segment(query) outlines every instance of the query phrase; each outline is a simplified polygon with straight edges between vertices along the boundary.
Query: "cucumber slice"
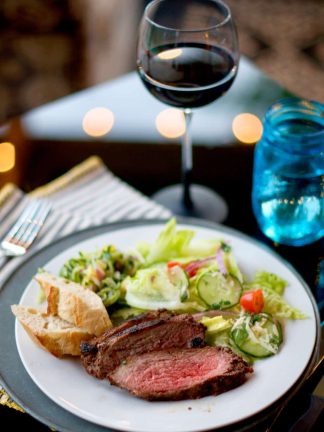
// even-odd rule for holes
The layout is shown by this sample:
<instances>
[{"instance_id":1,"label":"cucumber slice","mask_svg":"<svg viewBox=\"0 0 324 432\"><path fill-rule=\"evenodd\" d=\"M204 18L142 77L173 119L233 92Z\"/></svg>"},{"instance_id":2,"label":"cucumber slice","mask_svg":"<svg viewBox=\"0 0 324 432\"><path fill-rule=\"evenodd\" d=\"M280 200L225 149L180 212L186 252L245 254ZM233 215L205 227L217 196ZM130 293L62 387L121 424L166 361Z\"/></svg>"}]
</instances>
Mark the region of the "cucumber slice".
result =
<instances>
[{"instance_id":1,"label":"cucumber slice","mask_svg":"<svg viewBox=\"0 0 324 432\"><path fill-rule=\"evenodd\" d=\"M234 306L239 302L242 291L242 286L236 277L225 273L225 275L218 271L206 271L200 275L197 281L197 291L202 300L209 306L214 309L225 309Z\"/></svg>"},{"instance_id":2,"label":"cucumber slice","mask_svg":"<svg viewBox=\"0 0 324 432\"><path fill-rule=\"evenodd\" d=\"M231 333L232 339L237 347L243 352L254 357L261 358L267 357L276 354L278 351L283 339L282 334L282 330L280 324L273 319L270 314L262 313L258 314L248 314L244 315L238 319L232 328Z\"/></svg>"}]
</instances>

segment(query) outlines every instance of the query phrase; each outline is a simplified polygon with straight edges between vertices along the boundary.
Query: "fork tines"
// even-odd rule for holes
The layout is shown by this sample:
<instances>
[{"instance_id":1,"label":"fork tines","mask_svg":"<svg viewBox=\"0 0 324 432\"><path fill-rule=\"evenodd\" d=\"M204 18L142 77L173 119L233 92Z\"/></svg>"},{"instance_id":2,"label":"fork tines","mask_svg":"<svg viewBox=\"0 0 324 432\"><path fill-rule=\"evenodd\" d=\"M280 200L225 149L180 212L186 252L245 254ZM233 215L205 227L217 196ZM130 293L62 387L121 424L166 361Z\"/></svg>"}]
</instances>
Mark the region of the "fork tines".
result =
<instances>
[{"instance_id":1,"label":"fork tines","mask_svg":"<svg viewBox=\"0 0 324 432\"><path fill-rule=\"evenodd\" d=\"M42 227L51 207L49 203L45 200L39 199L33 199L29 203L3 240L1 246L4 250L15 255L23 255L35 239Z\"/></svg>"}]
</instances>

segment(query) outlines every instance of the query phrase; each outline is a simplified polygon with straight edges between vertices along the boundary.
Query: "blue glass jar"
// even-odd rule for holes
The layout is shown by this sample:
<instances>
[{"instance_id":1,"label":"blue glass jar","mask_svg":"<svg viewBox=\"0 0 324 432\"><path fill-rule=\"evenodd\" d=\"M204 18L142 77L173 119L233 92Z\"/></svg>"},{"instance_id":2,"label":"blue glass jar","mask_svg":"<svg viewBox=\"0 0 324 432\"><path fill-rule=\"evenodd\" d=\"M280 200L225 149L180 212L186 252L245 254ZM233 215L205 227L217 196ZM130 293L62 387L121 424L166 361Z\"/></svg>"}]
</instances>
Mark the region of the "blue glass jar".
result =
<instances>
[{"instance_id":1,"label":"blue glass jar","mask_svg":"<svg viewBox=\"0 0 324 432\"><path fill-rule=\"evenodd\" d=\"M256 145L254 159L252 200L253 210L258 223L264 234L276 242L289 245L300 246L316 241L324 235L324 105L317 102L291 98L281 100L270 107L264 118L264 130L261 140Z\"/></svg>"}]
</instances>

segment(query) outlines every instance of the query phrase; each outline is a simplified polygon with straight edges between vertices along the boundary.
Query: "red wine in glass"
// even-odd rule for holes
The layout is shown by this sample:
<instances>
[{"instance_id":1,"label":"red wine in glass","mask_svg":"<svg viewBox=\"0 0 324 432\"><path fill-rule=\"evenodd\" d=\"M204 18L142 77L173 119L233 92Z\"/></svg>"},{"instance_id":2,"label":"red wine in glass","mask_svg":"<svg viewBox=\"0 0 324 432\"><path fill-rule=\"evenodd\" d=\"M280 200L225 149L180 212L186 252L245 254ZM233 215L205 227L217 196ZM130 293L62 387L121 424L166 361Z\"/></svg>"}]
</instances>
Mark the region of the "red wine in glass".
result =
<instances>
[{"instance_id":1,"label":"red wine in glass","mask_svg":"<svg viewBox=\"0 0 324 432\"><path fill-rule=\"evenodd\" d=\"M140 76L144 84L151 94L161 101L169 105L183 109L200 107L210 103L222 96L231 86L236 74L236 66L232 55L225 49L217 46L195 43L188 44L184 43L180 43L176 45L164 45L153 49L145 54L142 59L142 65L139 69Z\"/></svg>"},{"instance_id":2,"label":"red wine in glass","mask_svg":"<svg viewBox=\"0 0 324 432\"><path fill-rule=\"evenodd\" d=\"M182 146L182 187L175 185L158 192L153 196L157 201L169 208L176 214L199 217L219 222L226 217L227 209L224 200L211 190L205 187L191 184L192 160L192 148L189 130L192 114L191 109L207 105L222 96L231 86L236 75L239 57L236 34L229 8L220 0L155 0L146 7L141 26L138 48L138 70L141 80L152 95L165 104L183 109L186 121L186 132L183 137Z\"/></svg>"}]
</instances>

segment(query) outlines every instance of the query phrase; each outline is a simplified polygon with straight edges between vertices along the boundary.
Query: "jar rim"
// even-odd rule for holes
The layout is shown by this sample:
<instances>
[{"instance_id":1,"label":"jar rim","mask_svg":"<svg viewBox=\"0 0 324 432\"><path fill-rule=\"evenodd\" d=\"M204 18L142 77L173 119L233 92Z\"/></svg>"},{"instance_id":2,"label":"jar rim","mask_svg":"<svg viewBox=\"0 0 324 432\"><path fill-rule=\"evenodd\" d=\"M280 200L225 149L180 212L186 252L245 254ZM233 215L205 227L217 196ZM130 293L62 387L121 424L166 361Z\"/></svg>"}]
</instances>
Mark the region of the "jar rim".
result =
<instances>
[{"instance_id":1,"label":"jar rim","mask_svg":"<svg viewBox=\"0 0 324 432\"><path fill-rule=\"evenodd\" d=\"M314 123L318 123L319 126L322 126L321 130L302 133L303 135L289 131L282 131L278 132L281 136L294 138L295 139L306 137L309 139L316 139L322 135L324 135L324 105L316 101L293 97L288 97L279 100L271 105L268 109L265 115L264 120L265 123L272 123L285 113L297 113L305 115ZM279 120L277 124L281 124Z\"/></svg>"}]
</instances>

